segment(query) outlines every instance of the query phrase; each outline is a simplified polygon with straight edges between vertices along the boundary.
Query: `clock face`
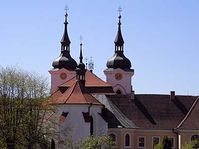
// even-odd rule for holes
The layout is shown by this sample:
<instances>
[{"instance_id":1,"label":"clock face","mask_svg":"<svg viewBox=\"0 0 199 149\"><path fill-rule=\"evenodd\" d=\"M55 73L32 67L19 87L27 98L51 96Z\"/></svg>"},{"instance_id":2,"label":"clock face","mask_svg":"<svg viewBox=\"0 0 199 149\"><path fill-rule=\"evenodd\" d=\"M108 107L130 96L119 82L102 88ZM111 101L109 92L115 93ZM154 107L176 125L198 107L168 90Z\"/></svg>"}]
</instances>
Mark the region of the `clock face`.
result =
<instances>
[{"instance_id":1,"label":"clock face","mask_svg":"<svg viewBox=\"0 0 199 149\"><path fill-rule=\"evenodd\" d=\"M61 79L63 80L67 78L67 74L65 73L61 73L60 76Z\"/></svg>"},{"instance_id":2,"label":"clock face","mask_svg":"<svg viewBox=\"0 0 199 149\"><path fill-rule=\"evenodd\" d=\"M116 81L117 80L121 80L122 78L122 74L120 73L116 73L115 76Z\"/></svg>"}]
</instances>

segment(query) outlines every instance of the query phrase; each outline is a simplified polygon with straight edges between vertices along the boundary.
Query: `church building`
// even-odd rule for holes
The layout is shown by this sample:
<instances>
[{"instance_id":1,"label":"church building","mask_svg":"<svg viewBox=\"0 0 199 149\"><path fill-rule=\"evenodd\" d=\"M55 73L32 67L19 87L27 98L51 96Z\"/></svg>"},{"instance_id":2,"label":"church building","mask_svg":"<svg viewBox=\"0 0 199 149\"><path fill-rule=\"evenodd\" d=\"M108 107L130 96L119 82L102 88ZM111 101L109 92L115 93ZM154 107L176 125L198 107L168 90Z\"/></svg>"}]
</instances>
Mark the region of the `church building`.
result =
<instances>
[{"instance_id":1,"label":"church building","mask_svg":"<svg viewBox=\"0 0 199 149\"><path fill-rule=\"evenodd\" d=\"M110 135L114 142L113 149L153 149L155 145L159 143L166 135L171 142L172 149L181 149L184 144L192 140L199 140L199 97L195 96L176 95L175 91L171 91L169 95L157 94L135 94L133 89L132 78L134 74L134 70L132 67L132 61L125 56L125 50L128 50L128 44L124 50L124 41L121 26L121 14L118 18L118 28L112 51L113 51L113 56L108 60L103 70L107 80L100 79L93 71L88 69L83 62L83 44L80 42L79 57L79 61L74 60L70 53L71 49L67 26L68 26L68 15L66 11L64 26L64 33L61 42L61 49L59 57L54 60L52 64L52 68L49 72L51 76L51 96L48 102L56 108L57 118L59 125L57 128L59 132L59 136L57 140L55 139L57 148L63 149L65 141L69 136L74 143L76 143L90 136Z\"/></svg>"}]
</instances>

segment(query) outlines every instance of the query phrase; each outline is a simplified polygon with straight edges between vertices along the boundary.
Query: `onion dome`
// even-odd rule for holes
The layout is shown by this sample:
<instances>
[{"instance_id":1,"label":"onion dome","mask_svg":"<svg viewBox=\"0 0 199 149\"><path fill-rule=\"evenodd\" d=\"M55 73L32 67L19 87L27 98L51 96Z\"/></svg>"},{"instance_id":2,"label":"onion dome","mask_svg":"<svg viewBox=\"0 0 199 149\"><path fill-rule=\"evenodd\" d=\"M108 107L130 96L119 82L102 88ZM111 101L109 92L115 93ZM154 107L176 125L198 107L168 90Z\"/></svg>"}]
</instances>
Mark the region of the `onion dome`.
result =
<instances>
[{"instance_id":1,"label":"onion dome","mask_svg":"<svg viewBox=\"0 0 199 149\"><path fill-rule=\"evenodd\" d=\"M63 68L74 71L76 69L77 65L76 61L71 57L70 52L70 43L71 43L68 35L67 28L67 23L68 25L67 18L68 15L66 11L65 18L65 23L64 21L65 27L63 36L61 40L61 53L59 57L53 61L52 65L54 68L58 68L59 69Z\"/></svg>"},{"instance_id":2,"label":"onion dome","mask_svg":"<svg viewBox=\"0 0 199 149\"><path fill-rule=\"evenodd\" d=\"M83 60L82 51L82 42L80 45L80 58L79 56L80 61L76 69L76 76L78 81L82 82L83 85L85 85L85 74L86 72L85 65L82 60Z\"/></svg>"},{"instance_id":3,"label":"onion dome","mask_svg":"<svg viewBox=\"0 0 199 149\"><path fill-rule=\"evenodd\" d=\"M119 68L124 70L132 68L131 67L131 63L129 59L124 56L124 41L122 36L121 27L121 15L119 15L118 31L114 42L115 44L115 52L113 56L113 57L110 58L107 62L107 64L106 64L108 68L112 68L114 69Z\"/></svg>"}]
</instances>

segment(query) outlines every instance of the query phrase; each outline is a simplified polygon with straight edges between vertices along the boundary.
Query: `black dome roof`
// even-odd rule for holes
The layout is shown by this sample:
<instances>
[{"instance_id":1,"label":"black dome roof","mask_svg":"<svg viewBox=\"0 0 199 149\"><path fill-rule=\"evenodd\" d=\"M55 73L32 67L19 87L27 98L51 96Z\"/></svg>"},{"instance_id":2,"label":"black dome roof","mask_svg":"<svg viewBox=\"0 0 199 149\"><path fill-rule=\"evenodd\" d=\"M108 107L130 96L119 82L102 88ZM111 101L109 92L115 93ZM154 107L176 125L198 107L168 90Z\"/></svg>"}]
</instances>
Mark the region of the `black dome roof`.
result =
<instances>
[{"instance_id":1,"label":"black dome roof","mask_svg":"<svg viewBox=\"0 0 199 149\"><path fill-rule=\"evenodd\" d=\"M115 69L119 68L124 70L132 68L131 67L131 63L129 59L124 56L123 52L118 52L114 54L113 57L112 57L108 60L106 65L107 65L108 68L112 68Z\"/></svg>"},{"instance_id":2,"label":"black dome roof","mask_svg":"<svg viewBox=\"0 0 199 149\"><path fill-rule=\"evenodd\" d=\"M64 51L65 52L61 53L59 57L53 61L52 65L54 68L58 68L59 69L64 68L69 70L73 70L74 71L76 69L77 65L76 61L72 58L68 52Z\"/></svg>"}]
</instances>

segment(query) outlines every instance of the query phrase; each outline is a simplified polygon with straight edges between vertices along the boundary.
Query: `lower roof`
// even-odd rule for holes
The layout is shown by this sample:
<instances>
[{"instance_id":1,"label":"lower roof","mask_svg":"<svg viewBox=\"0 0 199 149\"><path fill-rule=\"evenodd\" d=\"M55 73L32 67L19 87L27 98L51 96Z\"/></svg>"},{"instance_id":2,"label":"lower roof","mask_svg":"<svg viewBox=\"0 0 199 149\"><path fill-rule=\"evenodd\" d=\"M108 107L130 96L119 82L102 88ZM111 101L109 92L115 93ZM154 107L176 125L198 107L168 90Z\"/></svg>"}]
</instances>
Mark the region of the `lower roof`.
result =
<instances>
[{"instance_id":1,"label":"lower roof","mask_svg":"<svg viewBox=\"0 0 199 149\"><path fill-rule=\"evenodd\" d=\"M199 115L198 116L199 112L199 97L197 97L197 98L194 102L189 111L181 122L178 126L177 129L181 130L182 129L199 129L199 119L198 121Z\"/></svg>"},{"instance_id":2,"label":"lower roof","mask_svg":"<svg viewBox=\"0 0 199 149\"><path fill-rule=\"evenodd\" d=\"M184 118L190 109L196 99L196 96L175 96L175 98L174 99L170 99L170 95L164 95L144 94L136 94L133 99L131 97L122 95L107 95L107 99L117 107L121 113L133 123L136 127L144 129L175 129ZM117 116L118 118L117 113L112 113ZM115 127L113 123L113 125L109 124L114 127Z\"/></svg>"}]
</instances>

